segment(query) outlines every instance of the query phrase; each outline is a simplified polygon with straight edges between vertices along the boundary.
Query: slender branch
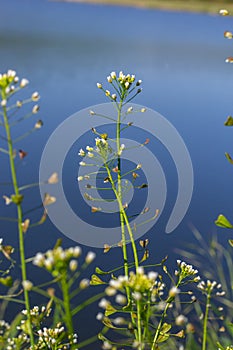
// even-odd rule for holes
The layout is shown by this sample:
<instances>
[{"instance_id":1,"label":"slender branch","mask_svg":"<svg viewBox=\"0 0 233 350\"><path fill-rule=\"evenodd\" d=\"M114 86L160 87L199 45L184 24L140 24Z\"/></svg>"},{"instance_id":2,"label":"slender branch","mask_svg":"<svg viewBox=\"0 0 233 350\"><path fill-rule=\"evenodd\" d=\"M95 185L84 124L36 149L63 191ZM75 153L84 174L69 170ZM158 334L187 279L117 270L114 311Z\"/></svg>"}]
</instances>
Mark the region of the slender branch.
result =
<instances>
[{"instance_id":1,"label":"slender branch","mask_svg":"<svg viewBox=\"0 0 233 350\"><path fill-rule=\"evenodd\" d=\"M4 124L7 138L9 157L12 181L15 194L15 196L19 196L20 194L18 185L17 180L14 158L13 142L12 141L9 123L7 114L7 110L4 105L3 110ZM15 205L17 205L18 228L19 240L19 247L20 253L21 267L22 281L27 281L27 275L25 257L24 236L22 222L23 224L23 218L21 202ZM32 350L35 348L34 343L34 337L32 327L30 311L30 306L29 295L28 291L24 288L24 294L25 304L27 312L30 339ZM3 101L7 97L4 90L2 88L1 96Z\"/></svg>"}]
</instances>

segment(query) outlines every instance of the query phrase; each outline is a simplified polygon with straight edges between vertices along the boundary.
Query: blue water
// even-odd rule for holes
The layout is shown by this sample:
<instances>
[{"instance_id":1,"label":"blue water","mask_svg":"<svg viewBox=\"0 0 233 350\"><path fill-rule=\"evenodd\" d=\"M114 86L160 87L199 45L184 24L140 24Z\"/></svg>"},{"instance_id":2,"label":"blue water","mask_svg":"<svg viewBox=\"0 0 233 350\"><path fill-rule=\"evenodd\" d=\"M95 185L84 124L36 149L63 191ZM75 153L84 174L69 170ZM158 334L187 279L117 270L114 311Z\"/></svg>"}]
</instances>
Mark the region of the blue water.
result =
<instances>
[{"instance_id":1,"label":"blue water","mask_svg":"<svg viewBox=\"0 0 233 350\"><path fill-rule=\"evenodd\" d=\"M29 93L37 89L41 96L41 109L39 117L44 120L44 128L21 143L20 147L28 151L28 157L24 160L20 175L23 183L38 181L40 158L47 140L51 134L60 123L76 111L106 101L104 97L96 87L96 81L103 81L110 72L121 70L135 74L138 78L143 80L143 91L134 102L156 110L168 119L176 128L183 138L190 153L194 170L194 187L193 196L188 212L179 227L170 235L164 234L165 227L175 201L177 192L177 177L174 165L168 154L161 145L152 142L149 147L159 155L160 161L167 178L168 190L168 197L165 208L157 224L147 235L151 242L151 259L158 259L169 253L172 259L174 247L179 247L192 240L192 234L187 223L193 223L206 238L215 231L214 220L221 211L231 218L233 205L231 180L233 169L224 156L224 152L232 150L232 130L223 126L226 116L232 113L233 68L223 60L232 53L231 42L223 38L223 31L231 30L232 18L192 14L166 12L142 9L100 6L42 1L42 0L0 1L1 20L0 25L0 55L1 71L11 68L30 80ZM31 256L39 250L43 251L52 246L57 239L62 237L65 246L75 244L57 230L49 220L41 227L33 230L26 238L26 246ZM76 179L79 159L76 155L81 142L77 141L67 157L63 179L67 197L70 198L71 205L75 206L77 183ZM96 265L112 267L120 256L120 252L116 250L108 255L97 249ZM8 232L8 226L1 222L1 231L8 243L15 243L16 238L13 228ZM35 189L31 194L37 204L40 200L39 191ZM219 230L222 241L226 241L230 234ZM2 215L7 212L3 201L0 205ZM6 167L6 161L2 160L1 168ZM19 132L25 127L21 124ZM28 209L32 203L28 200ZM88 247L83 247L84 251L88 251ZM26 125L34 125L31 121Z\"/></svg>"}]
</instances>

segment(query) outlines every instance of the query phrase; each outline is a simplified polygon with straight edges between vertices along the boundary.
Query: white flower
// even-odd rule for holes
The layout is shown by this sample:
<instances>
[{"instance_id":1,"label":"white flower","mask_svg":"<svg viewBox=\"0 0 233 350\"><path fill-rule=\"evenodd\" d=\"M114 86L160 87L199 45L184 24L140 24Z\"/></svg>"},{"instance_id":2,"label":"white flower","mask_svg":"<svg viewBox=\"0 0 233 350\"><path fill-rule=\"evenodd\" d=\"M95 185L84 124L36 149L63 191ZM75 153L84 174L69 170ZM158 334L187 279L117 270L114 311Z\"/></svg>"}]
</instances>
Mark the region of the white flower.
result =
<instances>
[{"instance_id":1,"label":"white flower","mask_svg":"<svg viewBox=\"0 0 233 350\"><path fill-rule=\"evenodd\" d=\"M86 256L85 261L88 265L89 264L95 259L96 255L94 252L90 251Z\"/></svg>"},{"instance_id":2,"label":"white flower","mask_svg":"<svg viewBox=\"0 0 233 350\"><path fill-rule=\"evenodd\" d=\"M98 306L104 309L106 309L109 304L109 302L104 298L102 298L99 303Z\"/></svg>"},{"instance_id":3,"label":"white flower","mask_svg":"<svg viewBox=\"0 0 233 350\"><path fill-rule=\"evenodd\" d=\"M87 146L86 145L86 150L89 151L93 151L93 147Z\"/></svg>"},{"instance_id":4,"label":"white flower","mask_svg":"<svg viewBox=\"0 0 233 350\"><path fill-rule=\"evenodd\" d=\"M116 79L116 73L115 72L111 72L110 75L112 78L112 79Z\"/></svg>"},{"instance_id":5,"label":"white flower","mask_svg":"<svg viewBox=\"0 0 233 350\"><path fill-rule=\"evenodd\" d=\"M221 9L219 12L220 15L225 16L229 15L229 12L225 9Z\"/></svg>"},{"instance_id":6,"label":"white flower","mask_svg":"<svg viewBox=\"0 0 233 350\"><path fill-rule=\"evenodd\" d=\"M20 87L22 88L26 87L29 83L29 81L27 79L23 78L20 83Z\"/></svg>"},{"instance_id":7,"label":"white flower","mask_svg":"<svg viewBox=\"0 0 233 350\"><path fill-rule=\"evenodd\" d=\"M142 296L140 292L133 292L132 295L133 298L137 301L141 300Z\"/></svg>"},{"instance_id":8,"label":"white flower","mask_svg":"<svg viewBox=\"0 0 233 350\"><path fill-rule=\"evenodd\" d=\"M88 152L87 155L89 158L93 158L94 156L94 154L90 152Z\"/></svg>"},{"instance_id":9,"label":"white flower","mask_svg":"<svg viewBox=\"0 0 233 350\"><path fill-rule=\"evenodd\" d=\"M81 148L79 151L78 155L81 156L85 156L85 151Z\"/></svg>"},{"instance_id":10,"label":"white flower","mask_svg":"<svg viewBox=\"0 0 233 350\"><path fill-rule=\"evenodd\" d=\"M116 293L116 289L110 286L106 288L105 291L106 295L109 296L114 296Z\"/></svg>"},{"instance_id":11,"label":"white flower","mask_svg":"<svg viewBox=\"0 0 233 350\"><path fill-rule=\"evenodd\" d=\"M31 97L32 101L38 101L40 98L40 96L38 92L34 92Z\"/></svg>"},{"instance_id":12,"label":"white flower","mask_svg":"<svg viewBox=\"0 0 233 350\"><path fill-rule=\"evenodd\" d=\"M100 313L100 312L96 315L96 319L100 321L101 321L104 317L103 313Z\"/></svg>"},{"instance_id":13,"label":"white flower","mask_svg":"<svg viewBox=\"0 0 233 350\"><path fill-rule=\"evenodd\" d=\"M107 350L112 349L112 345L107 341L104 341L103 344L102 348L103 350Z\"/></svg>"},{"instance_id":14,"label":"white flower","mask_svg":"<svg viewBox=\"0 0 233 350\"><path fill-rule=\"evenodd\" d=\"M150 271L148 274L148 278L153 281L156 280L156 279L158 275L158 273L153 271Z\"/></svg>"},{"instance_id":15,"label":"white flower","mask_svg":"<svg viewBox=\"0 0 233 350\"><path fill-rule=\"evenodd\" d=\"M19 109L21 107L23 103L21 103L23 102L18 100L16 103L16 105Z\"/></svg>"},{"instance_id":16,"label":"white flower","mask_svg":"<svg viewBox=\"0 0 233 350\"><path fill-rule=\"evenodd\" d=\"M110 75L109 77L108 75L107 80L109 83L112 83L112 79Z\"/></svg>"},{"instance_id":17,"label":"white flower","mask_svg":"<svg viewBox=\"0 0 233 350\"><path fill-rule=\"evenodd\" d=\"M4 98L1 102L1 106L4 107L7 105L7 100L5 99Z\"/></svg>"},{"instance_id":18,"label":"white flower","mask_svg":"<svg viewBox=\"0 0 233 350\"><path fill-rule=\"evenodd\" d=\"M33 264L38 266L40 266L38 267L43 266L43 261L44 263L45 258L43 254L39 252L39 254L38 252L33 260Z\"/></svg>"},{"instance_id":19,"label":"white flower","mask_svg":"<svg viewBox=\"0 0 233 350\"><path fill-rule=\"evenodd\" d=\"M141 108L141 112L143 113L146 112L146 108Z\"/></svg>"},{"instance_id":20,"label":"white flower","mask_svg":"<svg viewBox=\"0 0 233 350\"><path fill-rule=\"evenodd\" d=\"M120 289L122 287L122 283L118 278L117 280L111 279L109 283L110 286L116 289Z\"/></svg>"},{"instance_id":21,"label":"white flower","mask_svg":"<svg viewBox=\"0 0 233 350\"><path fill-rule=\"evenodd\" d=\"M86 289L90 284L90 283L89 279L85 279L87 278L81 280L79 285L80 289Z\"/></svg>"},{"instance_id":22,"label":"white flower","mask_svg":"<svg viewBox=\"0 0 233 350\"><path fill-rule=\"evenodd\" d=\"M102 88L102 84L98 83L97 82L97 86L100 90Z\"/></svg>"},{"instance_id":23,"label":"white flower","mask_svg":"<svg viewBox=\"0 0 233 350\"><path fill-rule=\"evenodd\" d=\"M23 288L27 291L30 291L32 289L33 285L33 283L32 282L28 280L24 280L23 282L22 280L22 284Z\"/></svg>"},{"instance_id":24,"label":"white flower","mask_svg":"<svg viewBox=\"0 0 233 350\"><path fill-rule=\"evenodd\" d=\"M77 258L78 257L81 255L82 251L80 247L79 246L75 246L73 250L73 256Z\"/></svg>"},{"instance_id":25,"label":"white flower","mask_svg":"<svg viewBox=\"0 0 233 350\"><path fill-rule=\"evenodd\" d=\"M188 320L187 317L184 316L184 315L180 315L176 317L175 321L176 325L181 326L182 326L187 323Z\"/></svg>"},{"instance_id":26,"label":"white flower","mask_svg":"<svg viewBox=\"0 0 233 350\"><path fill-rule=\"evenodd\" d=\"M34 114L38 113L39 109L39 105L35 105L34 107L33 105L32 112Z\"/></svg>"},{"instance_id":27,"label":"white flower","mask_svg":"<svg viewBox=\"0 0 233 350\"><path fill-rule=\"evenodd\" d=\"M85 166L87 164L83 161L82 161L80 162L79 163L80 166Z\"/></svg>"},{"instance_id":28,"label":"white flower","mask_svg":"<svg viewBox=\"0 0 233 350\"><path fill-rule=\"evenodd\" d=\"M85 178L83 176L78 176L77 180L78 180L79 183L81 181Z\"/></svg>"},{"instance_id":29,"label":"white flower","mask_svg":"<svg viewBox=\"0 0 233 350\"><path fill-rule=\"evenodd\" d=\"M117 303L121 305L125 305L127 302L127 300L125 296L121 294L118 294L115 299Z\"/></svg>"},{"instance_id":30,"label":"white flower","mask_svg":"<svg viewBox=\"0 0 233 350\"><path fill-rule=\"evenodd\" d=\"M125 324L125 321L123 317L118 317L114 319L113 322L115 325L121 325Z\"/></svg>"},{"instance_id":31,"label":"white flower","mask_svg":"<svg viewBox=\"0 0 233 350\"><path fill-rule=\"evenodd\" d=\"M92 114L92 116L96 114L93 110L90 110L89 112L91 116Z\"/></svg>"},{"instance_id":32,"label":"white flower","mask_svg":"<svg viewBox=\"0 0 233 350\"><path fill-rule=\"evenodd\" d=\"M112 94L112 96L111 96L113 100L116 100L117 96L116 94Z\"/></svg>"},{"instance_id":33,"label":"white flower","mask_svg":"<svg viewBox=\"0 0 233 350\"><path fill-rule=\"evenodd\" d=\"M128 89L130 85L129 82L126 82L125 84L125 88Z\"/></svg>"},{"instance_id":34,"label":"white flower","mask_svg":"<svg viewBox=\"0 0 233 350\"><path fill-rule=\"evenodd\" d=\"M144 268L141 266L139 266L137 270L137 273L141 275L145 274L144 273Z\"/></svg>"},{"instance_id":35,"label":"white flower","mask_svg":"<svg viewBox=\"0 0 233 350\"><path fill-rule=\"evenodd\" d=\"M131 108L130 106L127 110L127 113L132 113L133 109L132 105Z\"/></svg>"},{"instance_id":36,"label":"white flower","mask_svg":"<svg viewBox=\"0 0 233 350\"><path fill-rule=\"evenodd\" d=\"M16 74L16 71L9 69L7 72L7 76L10 77L15 78Z\"/></svg>"},{"instance_id":37,"label":"white flower","mask_svg":"<svg viewBox=\"0 0 233 350\"><path fill-rule=\"evenodd\" d=\"M169 297L174 297L180 293L180 289L179 289L175 286L173 286L169 291Z\"/></svg>"},{"instance_id":38,"label":"white flower","mask_svg":"<svg viewBox=\"0 0 233 350\"><path fill-rule=\"evenodd\" d=\"M69 264L69 267L72 272L76 271L76 270L78 266L78 264L76 260L72 259Z\"/></svg>"}]
</instances>

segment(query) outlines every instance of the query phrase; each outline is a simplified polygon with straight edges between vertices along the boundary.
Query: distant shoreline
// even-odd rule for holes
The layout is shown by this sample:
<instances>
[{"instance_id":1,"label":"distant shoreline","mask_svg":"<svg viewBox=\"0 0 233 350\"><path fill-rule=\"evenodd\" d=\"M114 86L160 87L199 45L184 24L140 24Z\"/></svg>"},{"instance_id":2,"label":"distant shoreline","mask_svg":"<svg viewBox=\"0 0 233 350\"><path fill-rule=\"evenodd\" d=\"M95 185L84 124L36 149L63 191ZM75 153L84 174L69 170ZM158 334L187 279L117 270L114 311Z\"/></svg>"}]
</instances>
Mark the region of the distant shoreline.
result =
<instances>
[{"instance_id":1,"label":"distant shoreline","mask_svg":"<svg viewBox=\"0 0 233 350\"><path fill-rule=\"evenodd\" d=\"M226 1L210 1L192 0L188 2L184 0L51 0L51 1L88 4L105 5L124 6L140 8L151 9L167 10L171 11L192 12L197 13L218 14L220 9L225 8L231 13L233 13L233 4L230 4Z\"/></svg>"}]
</instances>

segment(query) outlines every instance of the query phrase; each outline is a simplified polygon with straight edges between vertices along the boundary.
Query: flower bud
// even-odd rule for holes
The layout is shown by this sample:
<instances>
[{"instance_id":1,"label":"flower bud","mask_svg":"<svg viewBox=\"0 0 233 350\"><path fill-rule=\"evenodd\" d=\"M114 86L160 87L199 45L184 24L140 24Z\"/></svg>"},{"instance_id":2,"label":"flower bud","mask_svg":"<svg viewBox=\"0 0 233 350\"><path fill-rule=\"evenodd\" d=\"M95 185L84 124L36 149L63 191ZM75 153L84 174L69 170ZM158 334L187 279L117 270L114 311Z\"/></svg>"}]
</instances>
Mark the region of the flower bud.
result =
<instances>
[{"instance_id":1,"label":"flower bud","mask_svg":"<svg viewBox=\"0 0 233 350\"><path fill-rule=\"evenodd\" d=\"M28 280L24 280L23 282L22 280L22 285L24 289L24 290L29 291L32 289L33 285L33 283L32 282Z\"/></svg>"},{"instance_id":2,"label":"flower bud","mask_svg":"<svg viewBox=\"0 0 233 350\"><path fill-rule=\"evenodd\" d=\"M40 96L38 92L34 92L31 97L32 101L38 101L40 98Z\"/></svg>"},{"instance_id":3,"label":"flower bud","mask_svg":"<svg viewBox=\"0 0 233 350\"><path fill-rule=\"evenodd\" d=\"M73 272L77 270L78 265L77 261L73 259L73 260L70 261L69 266L70 270Z\"/></svg>"},{"instance_id":4,"label":"flower bud","mask_svg":"<svg viewBox=\"0 0 233 350\"><path fill-rule=\"evenodd\" d=\"M26 87L29 83L29 81L27 79L23 78L20 83L20 87L22 88Z\"/></svg>"},{"instance_id":5,"label":"flower bud","mask_svg":"<svg viewBox=\"0 0 233 350\"><path fill-rule=\"evenodd\" d=\"M96 255L94 252L90 251L86 256L85 262L88 264L89 264L95 259Z\"/></svg>"}]
</instances>

